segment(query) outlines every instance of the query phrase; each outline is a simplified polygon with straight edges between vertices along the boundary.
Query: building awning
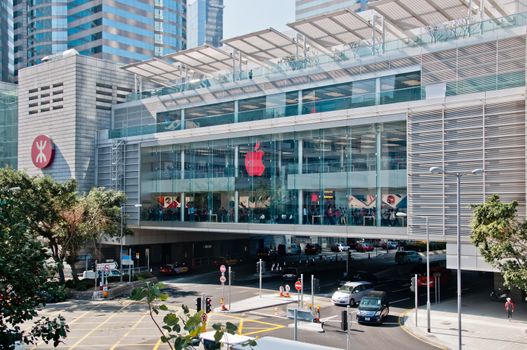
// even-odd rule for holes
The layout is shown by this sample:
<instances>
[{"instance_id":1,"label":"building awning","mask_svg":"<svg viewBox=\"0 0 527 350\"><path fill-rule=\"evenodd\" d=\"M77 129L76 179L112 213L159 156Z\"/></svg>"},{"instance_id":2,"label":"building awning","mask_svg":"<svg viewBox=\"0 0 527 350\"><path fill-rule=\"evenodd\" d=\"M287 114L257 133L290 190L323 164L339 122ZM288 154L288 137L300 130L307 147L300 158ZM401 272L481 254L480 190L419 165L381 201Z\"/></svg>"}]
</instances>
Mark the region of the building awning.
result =
<instances>
[{"instance_id":1,"label":"building awning","mask_svg":"<svg viewBox=\"0 0 527 350\"><path fill-rule=\"evenodd\" d=\"M303 44L280 32L272 28L267 29L251 33L224 40L223 43L237 50L259 62L266 62L275 59L279 59L285 57L298 55L300 50L303 49Z\"/></svg>"},{"instance_id":2,"label":"building awning","mask_svg":"<svg viewBox=\"0 0 527 350\"><path fill-rule=\"evenodd\" d=\"M177 62L189 68L206 75L211 75L221 71L232 70L233 64L238 58L233 56L231 53L221 49L207 45L202 46L162 56L161 59Z\"/></svg>"},{"instance_id":3,"label":"building awning","mask_svg":"<svg viewBox=\"0 0 527 350\"><path fill-rule=\"evenodd\" d=\"M381 29L377 26L372 26L371 22L349 9L344 9L338 11L317 16L310 17L302 20L287 24L290 27L325 48L330 49L336 46L344 45L363 40L370 40L374 29L376 35L382 35Z\"/></svg>"},{"instance_id":4,"label":"building awning","mask_svg":"<svg viewBox=\"0 0 527 350\"><path fill-rule=\"evenodd\" d=\"M164 85L177 80L181 78L185 75L180 66L175 64L166 62L158 58L154 58L149 60L130 64L122 67L122 69L145 78Z\"/></svg>"},{"instance_id":5,"label":"building awning","mask_svg":"<svg viewBox=\"0 0 527 350\"><path fill-rule=\"evenodd\" d=\"M374 10L383 16L392 23L397 23L397 26L404 31L427 26L436 25L457 19L469 17L469 6L472 2L472 12L476 14L479 10L478 5L479 1L461 0L379 0L368 3L368 8Z\"/></svg>"}]
</instances>

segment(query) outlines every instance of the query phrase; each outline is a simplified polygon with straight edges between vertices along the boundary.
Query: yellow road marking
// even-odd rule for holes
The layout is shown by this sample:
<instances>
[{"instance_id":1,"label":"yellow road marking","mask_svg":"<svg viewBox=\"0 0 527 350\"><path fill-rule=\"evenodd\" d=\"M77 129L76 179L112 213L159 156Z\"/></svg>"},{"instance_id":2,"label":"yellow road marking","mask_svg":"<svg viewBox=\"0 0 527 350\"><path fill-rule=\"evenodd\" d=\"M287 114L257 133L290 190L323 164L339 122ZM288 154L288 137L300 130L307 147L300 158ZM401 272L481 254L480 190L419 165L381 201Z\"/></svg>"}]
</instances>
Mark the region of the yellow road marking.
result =
<instances>
[{"instance_id":1,"label":"yellow road marking","mask_svg":"<svg viewBox=\"0 0 527 350\"><path fill-rule=\"evenodd\" d=\"M153 350L158 350L159 347L161 343L161 339L159 339L156 343L154 347L153 346Z\"/></svg>"},{"instance_id":2,"label":"yellow road marking","mask_svg":"<svg viewBox=\"0 0 527 350\"><path fill-rule=\"evenodd\" d=\"M133 331L148 314L148 312L145 312L143 316L139 318L125 334L111 347L110 350L114 350L119 344L122 340L123 340L129 335L131 331Z\"/></svg>"},{"instance_id":3,"label":"yellow road marking","mask_svg":"<svg viewBox=\"0 0 527 350\"><path fill-rule=\"evenodd\" d=\"M243 326L243 320L244 319L240 320L240 322L238 326L238 335L241 335L242 334Z\"/></svg>"},{"instance_id":4,"label":"yellow road marking","mask_svg":"<svg viewBox=\"0 0 527 350\"><path fill-rule=\"evenodd\" d=\"M268 332L269 332L283 328L285 328L286 327L281 325L279 326L278 326L271 328L264 329L256 331L250 332L241 335L247 336L261 333Z\"/></svg>"},{"instance_id":5,"label":"yellow road marking","mask_svg":"<svg viewBox=\"0 0 527 350\"><path fill-rule=\"evenodd\" d=\"M73 320L73 321L69 323L65 323L68 325L74 324L76 322L80 319L87 315L90 312L94 310L89 310L85 312L78 317ZM29 350L33 350L37 349L38 345L42 343L41 342L37 342L34 347L33 347ZM53 318L54 318L60 314L62 312L57 312ZM96 305L96 306L94 309L98 307L100 305Z\"/></svg>"},{"instance_id":6,"label":"yellow road marking","mask_svg":"<svg viewBox=\"0 0 527 350\"><path fill-rule=\"evenodd\" d=\"M74 344L70 347L70 350L74 349L87 338L97 330L101 327L108 322L116 315L121 311L128 307L132 302L130 301L120 309L112 314L103 321L84 336Z\"/></svg>"}]
</instances>

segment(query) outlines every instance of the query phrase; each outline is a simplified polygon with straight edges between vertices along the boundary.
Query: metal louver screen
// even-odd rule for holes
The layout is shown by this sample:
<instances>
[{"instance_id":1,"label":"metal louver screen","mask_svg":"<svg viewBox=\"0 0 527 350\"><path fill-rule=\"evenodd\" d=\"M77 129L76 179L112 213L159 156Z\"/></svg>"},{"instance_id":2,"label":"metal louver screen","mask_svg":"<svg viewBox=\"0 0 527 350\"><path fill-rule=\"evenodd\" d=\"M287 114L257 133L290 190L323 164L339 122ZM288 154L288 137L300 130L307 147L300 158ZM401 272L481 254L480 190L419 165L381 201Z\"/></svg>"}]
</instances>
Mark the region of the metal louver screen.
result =
<instances>
[{"instance_id":1,"label":"metal louver screen","mask_svg":"<svg viewBox=\"0 0 527 350\"><path fill-rule=\"evenodd\" d=\"M461 213L462 235L470 235L471 204L481 203L487 195L498 193L503 201L517 200L519 204L518 213L522 220L525 216L525 100L511 102L490 104L481 104L459 108L449 108L448 105L442 109L423 112L410 112L408 118L408 202L409 219L408 226L410 234L425 234L425 220L412 217L417 216L429 216L430 234L437 235L456 235L456 176L446 175L429 175L429 167L437 166L449 171L469 172L477 167L485 170L484 176L464 176L461 181Z\"/></svg>"}]
</instances>

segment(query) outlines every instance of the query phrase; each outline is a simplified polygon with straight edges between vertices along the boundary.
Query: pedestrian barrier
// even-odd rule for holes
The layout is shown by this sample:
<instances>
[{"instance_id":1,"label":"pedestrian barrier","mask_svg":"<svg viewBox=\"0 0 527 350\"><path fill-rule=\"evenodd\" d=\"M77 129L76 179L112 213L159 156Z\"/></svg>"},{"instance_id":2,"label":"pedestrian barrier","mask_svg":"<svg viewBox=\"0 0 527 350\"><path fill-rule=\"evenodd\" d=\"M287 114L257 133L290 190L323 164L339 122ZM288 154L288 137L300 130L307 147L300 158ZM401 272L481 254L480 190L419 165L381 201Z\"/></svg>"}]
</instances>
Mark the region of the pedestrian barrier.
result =
<instances>
[{"instance_id":1,"label":"pedestrian barrier","mask_svg":"<svg viewBox=\"0 0 527 350\"><path fill-rule=\"evenodd\" d=\"M308 309L301 309L291 308L287 308L287 317L291 319L295 319L294 318L295 309L297 310L297 319L302 321L313 322L314 318L313 319L312 311Z\"/></svg>"}]
</instances>

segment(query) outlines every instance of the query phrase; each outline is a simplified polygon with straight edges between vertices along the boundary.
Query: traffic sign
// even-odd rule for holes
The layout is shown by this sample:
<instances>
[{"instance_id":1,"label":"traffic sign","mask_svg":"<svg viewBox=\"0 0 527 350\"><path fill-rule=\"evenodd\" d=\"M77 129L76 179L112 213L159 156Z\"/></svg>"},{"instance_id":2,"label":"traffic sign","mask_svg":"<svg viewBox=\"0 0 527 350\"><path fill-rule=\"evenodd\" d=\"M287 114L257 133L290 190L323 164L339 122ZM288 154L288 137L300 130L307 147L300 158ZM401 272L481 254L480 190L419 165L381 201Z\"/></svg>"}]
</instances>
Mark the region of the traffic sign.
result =
<instances>
[{"instance_id":1,"label":"traffic sign","mask_svg":"<svg viewBox=\"0 0 527 350\"><path fill-rule=\"evenodd\" d=\"M226 282L226 277L222 275L220 278L220 281L222 284Z\"/></svg>"},{"instance_id":2,"label":"traffic sign","mask_svg":"<svg viewBox=\"0 0 527 350\"><path fill-rule=\"evenodd\" d=\"M96 270L101 271L107 271L115 269L117 269L117 264L116 262L113 262L109 263L98 263L96 266ZM109 270L106 270L107 269Z\"/></svg>"},{"instance_id":3,"label":"traffic sign","mask_svg":"<svg viewBox=\"0 0 527 350\"><path fill-rule=\"evenodd\" d=\"M301 281L297 281L295 284L295 288L297 291L301 291L302 287L302 285Z\"/></svg>"},{"instance_id":4,"label":"traffic sign","mask_svg":"<svg viewBox=\"0 0 527 350\"><path fill-rule=\"evenodd\" d=\"M226 272L226 266L225 265L221 265L220 267L220 271L222 274Z\"/></svg>"}]
</instances>

